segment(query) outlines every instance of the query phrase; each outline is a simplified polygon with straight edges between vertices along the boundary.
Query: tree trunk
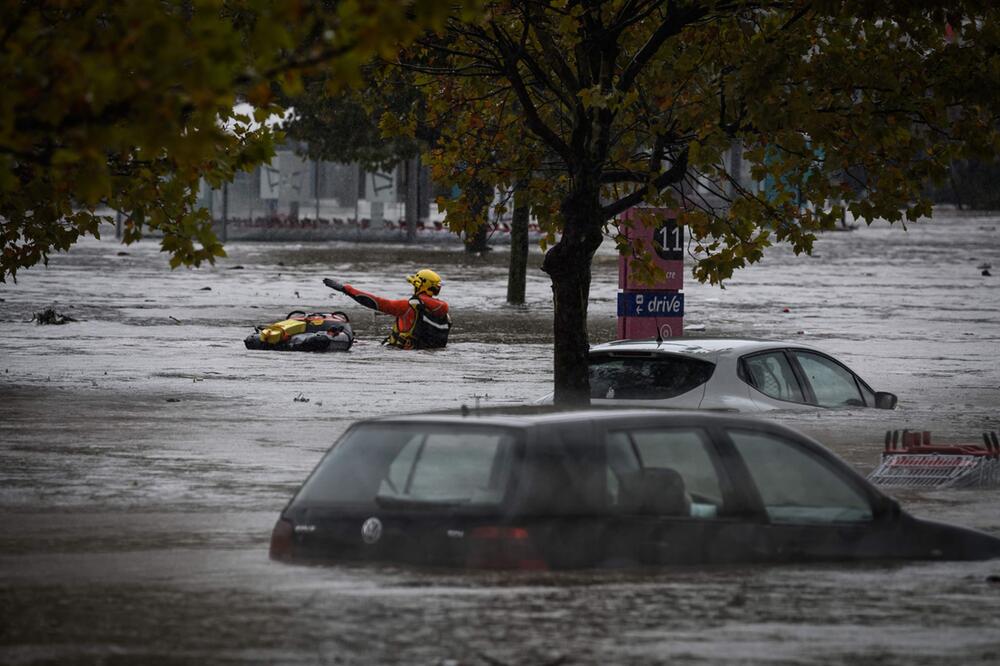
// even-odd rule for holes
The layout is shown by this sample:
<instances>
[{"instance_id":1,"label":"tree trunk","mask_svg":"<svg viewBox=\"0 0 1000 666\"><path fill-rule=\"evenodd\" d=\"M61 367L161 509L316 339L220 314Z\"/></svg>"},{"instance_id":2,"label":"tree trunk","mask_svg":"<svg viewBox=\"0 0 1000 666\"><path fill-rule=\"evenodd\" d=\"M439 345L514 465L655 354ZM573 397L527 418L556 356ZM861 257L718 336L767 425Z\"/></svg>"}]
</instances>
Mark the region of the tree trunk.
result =
<instances>
[{"instance_id":1,"label":"tree trunk","mask_svg":"<svg viewBox=\"0 0 1000 666\"><path fill-rule=\"evenodd\" d=\"M949 166L949 180L953 192L956 205L959 211L963 211L963 202L961 194L955 178L956 162L952 160Z\"/></svg>"},{"instance_id":2,"label":"tree trunk","mask_svg":"<svg viewBox=\"0 0 1000 666\"><path fill-rule=\"evenodd\" d=\"M493 187L484 183L478 182L469 187L468 195L473 216L479 223L474 232L467 234L464 240L466 252L472 254L481 254L490 251L488 243L488 228L489 210L493 195Z\"/></svg>"},{"instance_id":3,"label":"tree trunk","mask_svg":"<svg viewBox=\"0 0 1000 666\"><path fill-rule=\"evenodd\" d=\"M464 241L466 252L470 254L482 254L490 251L491 249L488 244L488 230L485 222L481 222L475 231L467 235Z\"/></svg>"},{"instance_id":4,"label":"tree trunk","mask_svg":"<svg viewBox=\"0 0 1000 666\"><path fill-rule=\"evenodd\" d=\"M527 261L529 250L528 230L530 210L520 187L515 185L510 242L510 258L507 293L507 303L515 305L523 305L525 301Z\"/></svg>"},{"instance_id":5,"label":"tree trunk","mask_svg":"<svg viewBox=\"0 0 1000 666\"><path fill-rule=\"evenodd\" d=\"M564 229L562 237L546 254L542 267L552 280L554 311L554 402L558 405L587 405L590 401L588 362L589 341L587 327L587 313L593 256L603 239L598 186L595 181L593 187L585 187L569 194L562 206Z\"/></svg>"}]
</instances>

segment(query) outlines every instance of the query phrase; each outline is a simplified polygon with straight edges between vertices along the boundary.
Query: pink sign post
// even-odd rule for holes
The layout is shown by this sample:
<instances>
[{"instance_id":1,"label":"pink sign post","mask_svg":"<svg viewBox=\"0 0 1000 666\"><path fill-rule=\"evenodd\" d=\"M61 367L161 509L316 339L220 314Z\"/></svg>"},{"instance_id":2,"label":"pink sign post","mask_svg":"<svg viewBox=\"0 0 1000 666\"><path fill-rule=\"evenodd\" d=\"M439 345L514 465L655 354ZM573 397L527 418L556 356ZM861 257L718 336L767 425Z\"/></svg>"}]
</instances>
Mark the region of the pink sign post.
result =
<instances>
[{"instance_id":1,"label":"pink sign post","mask_svg":"<svg viewBox=\"0 0 1000 666\"><path fill-rule=\"evenodd\" d=\"M683 262L684 242L683 227L676 223L676 211L668 209L642 208L645 223L639 219L639 211L633 207L622 215L621 233L631 240L637 241L650 249L654 264L663 270L665 277L662 282L654 285L641 284L633 278L625 256L619 256L618 339L643 339L661 337L679 337L683 335ZM650 224L650 217L656 217L655 223Z\"/></svg>"}]
</instances>

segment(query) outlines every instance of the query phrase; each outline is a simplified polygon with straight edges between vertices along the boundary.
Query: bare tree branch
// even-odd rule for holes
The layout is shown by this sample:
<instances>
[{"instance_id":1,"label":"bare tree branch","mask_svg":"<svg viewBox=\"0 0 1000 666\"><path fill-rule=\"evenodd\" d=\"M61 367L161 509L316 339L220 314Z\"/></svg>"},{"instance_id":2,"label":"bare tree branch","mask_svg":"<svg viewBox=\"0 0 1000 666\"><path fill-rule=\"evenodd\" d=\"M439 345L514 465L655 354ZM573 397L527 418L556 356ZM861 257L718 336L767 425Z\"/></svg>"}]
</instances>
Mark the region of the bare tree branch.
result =
<instances>
[{"instance_id":1,"label":"bare tree branch","mask_svg":"<svg viewBox=\"0 0 1000 666\"><path fill-rule=\"evenodd\" d=\"M506 75L519 99L525 116L527 127L563 159L567 165L573 163L573 155L571 149L554 130L548 126L540 116L525 82L518 67L518 53L506 35L495 23L491 23L496 38L494 43L504 59Z\"/></svg>"},{"instance_id":2,"label":"bare tree branch","mask_svg":"<svg viewBox=\"0 0 1000 666\"><path fill-rule=\"evenodd\" d=\"M684 147L669 169L658 176L653 182L651 186L659 192L668 186L681 180L687 172L688 164L688 148ZM643 202L646 198L646 188L640 188L612 203L602 207L601 212L603 219L610 219Z\"/></svg>"},{"instance_id":3,"label":"bare tree branch","mask_svg":"<svg viewBox=\"0 0 1000 666\"><path fill-rule=\"evenodd\" d=\"M620 91L627 92L632 89L636 79L667 39L680 33L686 26L707 14L707 10L703 6L688 7L685 11L679 10L673 0L669 0L667 4L668 18L661 23L628 64L619 79L618 87Z\"/></svg>"}]
</instances>

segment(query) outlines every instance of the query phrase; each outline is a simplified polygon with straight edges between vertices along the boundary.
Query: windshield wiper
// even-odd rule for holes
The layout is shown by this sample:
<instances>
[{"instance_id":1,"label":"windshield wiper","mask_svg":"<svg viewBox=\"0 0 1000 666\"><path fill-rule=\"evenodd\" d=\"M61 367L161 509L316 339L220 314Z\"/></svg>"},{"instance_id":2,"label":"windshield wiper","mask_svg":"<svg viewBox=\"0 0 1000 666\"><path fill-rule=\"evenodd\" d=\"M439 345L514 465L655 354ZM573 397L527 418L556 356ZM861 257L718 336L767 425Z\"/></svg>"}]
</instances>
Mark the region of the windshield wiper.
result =
<instances>
[{"instance_id":1,"label":"windshield wiper","mask_svg":"<svg viewBox=\"0 0 1000 666\"><path fill-rule=\"evenodd\" d=\"M374 499L377 506L385 508L439 509L455 507L465 505L470 503L470 499L466 498L442 499L428 499L406 498L396 496L377 494Z\"/></svg>"}]
</instances>

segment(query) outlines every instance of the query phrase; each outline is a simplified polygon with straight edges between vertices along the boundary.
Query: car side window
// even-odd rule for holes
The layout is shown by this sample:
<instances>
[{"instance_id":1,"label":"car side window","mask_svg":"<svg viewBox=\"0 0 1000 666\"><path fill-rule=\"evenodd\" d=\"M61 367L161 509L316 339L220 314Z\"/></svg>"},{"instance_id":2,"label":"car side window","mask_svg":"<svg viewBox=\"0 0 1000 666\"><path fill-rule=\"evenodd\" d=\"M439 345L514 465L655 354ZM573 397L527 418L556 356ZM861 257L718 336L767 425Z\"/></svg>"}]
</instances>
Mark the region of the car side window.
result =
<instances>
[{"instance_id":1,"label":"car side window","mask_svg":"<svg viewBox=\"0 0 1000 666\"><path fill-rule=\"evenodd\" d=\"M826 407L865 406L865 402L859 390L858 385L852 373L835 361L818 354L800 351L793 352L811 386L819 406Z\"/></svg>"},{"instance_id":2,"label":"car side window","mask_svg":"<svg viewBox=\"0 0 1000 666\"><path fill-rule=\"evenodd\" d=\"M498 471L497 465L508 466L510 443L503 437L496 434L458 433L441 432L413 438L405 445L391 465L378 494L425 500L444 500L455 499L466 500L472 503L497 502L502 498L504 489L502 484L506 470Z\"/></svg>"},{"instance_id":3,"label":"car side window","mask_svg":"<svg viewBox=\"0 0 1000 666\"><path fill-rule=\"evenodd\" d=\"M770 397L781 400L797 402L806 402L803 394L790 364L783 351L776 351L744 357L743 361L751 384L758 390Z\"/></svg>"},{"instance_id":4,"label":"car side window","mask_svg":"<svg viewBox=\"0 0 1000 666\"><path fill-rule=\"evenodd\" d=\"M871 521L873 515L870 503L862 493L818 458L794 442L772 434L734 429L728 432L758 490L768 516L773 523L830 523Z\"/></svg>"},{"instance_id":5,"label":"car side window","mask_svg":"<svg viewBox=\"0 0 1000 666\"><path fill-rule=\"evenodd\" d=\"M699 429L681 428L652 428L610 432L607 441L608 485L611 507L629 513L684 516L700 518L716 518L720 512L723 504L721 485L709 451L707 435Z\"/></svg>"}]
</instances>

